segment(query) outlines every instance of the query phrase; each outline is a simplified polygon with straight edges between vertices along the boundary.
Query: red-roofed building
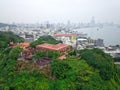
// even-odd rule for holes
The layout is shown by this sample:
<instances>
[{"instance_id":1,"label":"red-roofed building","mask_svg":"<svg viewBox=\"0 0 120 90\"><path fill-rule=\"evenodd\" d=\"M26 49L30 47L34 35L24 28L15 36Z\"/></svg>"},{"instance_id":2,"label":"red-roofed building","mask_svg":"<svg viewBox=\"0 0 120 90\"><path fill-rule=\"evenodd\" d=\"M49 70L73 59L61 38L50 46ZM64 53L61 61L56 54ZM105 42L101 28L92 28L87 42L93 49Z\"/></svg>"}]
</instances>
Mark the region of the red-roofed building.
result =
<instances>
[{"instance_id":1,"label":"red-roofed building","mask_svg":"<svg viewBox=\"0 0 120 90\"><path fill-rule=\"evenodd\" d=\"M71 49L71 46L66 44L55 44L57 45L49 44L40 44L42 45L37 45L36 48L36 50L45 51L58 51L62 54L63 54Z\"/></svg>"}]
</instances>

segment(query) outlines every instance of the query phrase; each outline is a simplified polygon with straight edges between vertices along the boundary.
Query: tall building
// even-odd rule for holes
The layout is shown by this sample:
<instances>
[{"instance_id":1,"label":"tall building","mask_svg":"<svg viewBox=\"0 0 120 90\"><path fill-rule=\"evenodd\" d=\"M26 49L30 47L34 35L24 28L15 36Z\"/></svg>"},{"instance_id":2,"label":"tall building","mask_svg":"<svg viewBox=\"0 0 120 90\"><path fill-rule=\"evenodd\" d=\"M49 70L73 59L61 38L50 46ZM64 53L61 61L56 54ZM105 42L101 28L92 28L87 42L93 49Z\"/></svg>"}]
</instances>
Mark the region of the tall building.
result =
<instances>
[{"instance_id":1,"label":"tall building","mask_svg":"<svg viewBox=\"0 0 120 90\"><path fill-rule=\"evenodd\" d=\"M100 47L104 46L103 39L97 39L96 41L95 39L94 45L96 46L100 46Z\"/></svg>"},{"instance_id":2,"label":"tall building","mask_svg":"<svg viewBox=\"0 0 120 90\"><path fill-rule=\"evenodd\" d=\"M95 17L93 16L90 23L91 26L95 26Z\"/></svg>"}]
</instances>

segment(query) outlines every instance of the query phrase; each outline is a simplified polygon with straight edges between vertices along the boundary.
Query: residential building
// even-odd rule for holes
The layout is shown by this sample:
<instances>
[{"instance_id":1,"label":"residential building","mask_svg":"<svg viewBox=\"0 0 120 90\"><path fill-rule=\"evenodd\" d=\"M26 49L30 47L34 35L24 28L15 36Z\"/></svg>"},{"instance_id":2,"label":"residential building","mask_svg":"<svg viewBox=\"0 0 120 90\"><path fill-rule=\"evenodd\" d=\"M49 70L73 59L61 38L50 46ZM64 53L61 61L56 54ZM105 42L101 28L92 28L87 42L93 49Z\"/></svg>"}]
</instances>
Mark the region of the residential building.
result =
<instances>
[{"instance_id":1,"label":"residential building","mask_svg":"<svg viewBox=\"0 0 120 90\"><path fill-rule=\"evenodd\" d=\"M76 34L54 34L54 36L56 40L60 40L61 41L65 44L71 45L72 47L76 47Z\"/></svg>"}]
</instances>

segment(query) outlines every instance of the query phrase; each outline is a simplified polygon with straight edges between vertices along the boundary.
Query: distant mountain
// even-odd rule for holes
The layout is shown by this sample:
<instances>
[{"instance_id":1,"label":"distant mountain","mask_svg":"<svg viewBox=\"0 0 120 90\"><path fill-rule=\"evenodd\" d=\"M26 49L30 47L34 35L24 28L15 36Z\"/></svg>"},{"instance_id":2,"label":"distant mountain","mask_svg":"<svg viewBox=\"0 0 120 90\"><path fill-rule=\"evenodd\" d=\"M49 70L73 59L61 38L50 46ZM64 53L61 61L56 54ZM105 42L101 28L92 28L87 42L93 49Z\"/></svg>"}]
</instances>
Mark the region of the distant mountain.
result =
<instances>
[{"instance_id":1,"label":"distant mountain","mask_svg":"<svg viewBox=\"0 0 120 90\"><path fill-rule=\"evenodd\" d=\"M9 24L0 23L0 27L4 27L9 26Z\"/></svg>"},{"instance_id":2,"label":"distant mountain","mask_svg":"<svg viewBox=\"0 0 120 90\"><path fill-rule=\"evenodd\" d=\"M12 27L16 27L16 25L8 24L4 23L0 23L0 28L3 27L9 26Z\"/></svg>"}]
</instances>

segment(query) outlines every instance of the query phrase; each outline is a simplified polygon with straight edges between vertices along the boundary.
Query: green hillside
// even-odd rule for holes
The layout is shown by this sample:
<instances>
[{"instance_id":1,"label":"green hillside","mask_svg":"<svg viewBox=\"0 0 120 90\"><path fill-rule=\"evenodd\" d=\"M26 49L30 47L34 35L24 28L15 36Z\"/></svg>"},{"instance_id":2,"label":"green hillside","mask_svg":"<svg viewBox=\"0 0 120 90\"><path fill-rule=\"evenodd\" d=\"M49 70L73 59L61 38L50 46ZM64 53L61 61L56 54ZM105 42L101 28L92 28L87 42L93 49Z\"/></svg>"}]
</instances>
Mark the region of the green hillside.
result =
<instances>
[{"instance_id":1,"label":"green hillside","mask_svg":"<svg viewBox=\"0 0 120 90\"><path fill-rule=\"evenodd\" d=\"M57 44L62 42L56 40L51 36L41 36L39 39L31 43L31 47L35 47L37 45L45 43L53 44Z\"/></svg>"},{"instance_id":2,"label":"green hillside","mask_svg":"<svg viewBox=\"0 0 120 90\"><path fill-rule=\"evenodd\" d=\"M120 67L119 65L115 66L113 60L109 55L105 54L102 50L98 49L94 49L78 51L74 50L69 53L68 57L64 60L57 60L55 57L54 60L51 60L50 65L43 69L38 69L38 67L36 67L34 61L20 61L25 65L20 65L22 64L18 63L17 59L20 54L22 48L16 47L12 49L10 48L8 48L3 51L0 52L0 90L120 90Z\"/></svg>"},{"instance_id":3,"label":"green hillside","mask_svg":"<svg viewBox=\"0 0 120 90\"><path fill-rule=\"evenodd\" d=\"M6 48L8 45L10 41L11 43L11 41L15 43L22 42L24 41L24 39L16 35L15 35L11 32L1 32L0 30L0 48Z\"/></svg>"}]
</instances>

